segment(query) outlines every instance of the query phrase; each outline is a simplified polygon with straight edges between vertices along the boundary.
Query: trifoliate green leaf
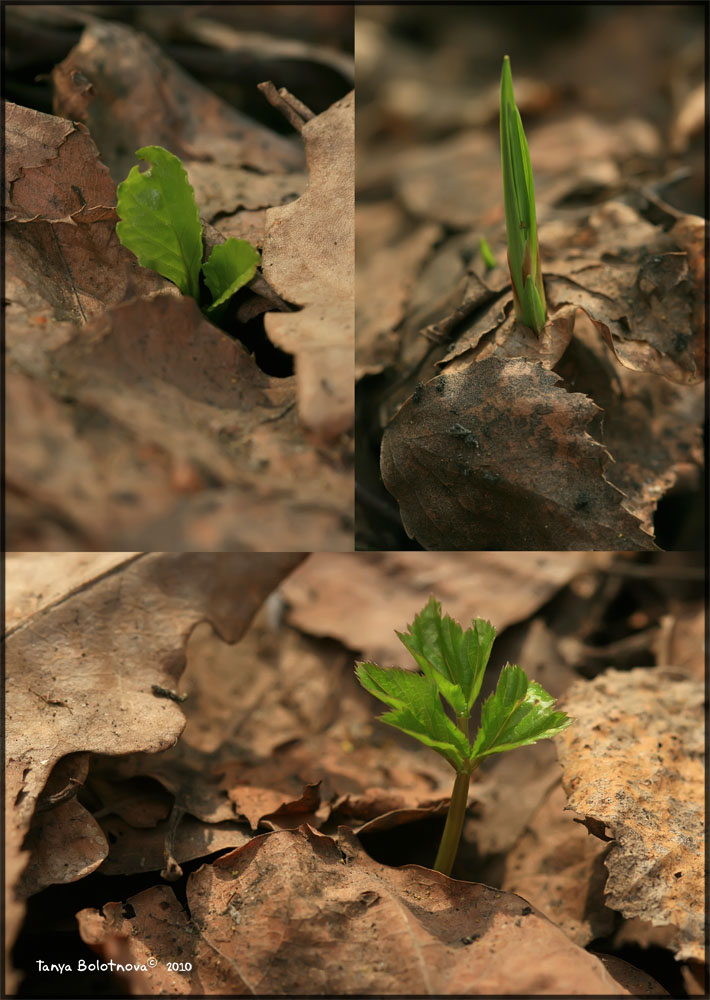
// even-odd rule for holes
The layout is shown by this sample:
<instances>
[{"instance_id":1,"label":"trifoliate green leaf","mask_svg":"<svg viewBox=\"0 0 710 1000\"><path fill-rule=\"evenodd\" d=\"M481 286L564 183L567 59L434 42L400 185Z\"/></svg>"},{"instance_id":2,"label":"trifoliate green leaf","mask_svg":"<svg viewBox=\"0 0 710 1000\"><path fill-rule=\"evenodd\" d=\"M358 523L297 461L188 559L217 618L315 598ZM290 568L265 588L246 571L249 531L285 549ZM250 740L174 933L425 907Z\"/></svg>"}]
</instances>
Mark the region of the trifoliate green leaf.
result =
<instances>
[{"instance_id":1,"label":"trifoliate green leaf","mask_svg":"<svg viewBox=\"0 0 710 1000\"><path fill-rule=\"evenodd\" d=\"M213 297L213 303L207 307L207 313L218 309L240 288L252 279L260 262L260 253L247 241L230 237L225 243L215 245L209 259L202 267L206 283Z\"/></svg>"},{"instance_id":2,"label":"trifoliate green leaf","mask_svg":"<svg viewBox=\"0 0 710 1000\"><path fill-rule=\"evenodd\" d=\"M529 681L523 670L518 666L506 664L501 673L496 690L482 705L481 723L473 748L473 757L477 758L531 744L541 739L552 738L573 722L564 712L553 710L554 700L537 682Z\"/></svg>"},{"instance_id":3,"label":"trifoliate green leaf","mask_svg":"<svg viewBox=\"0 0 710 1000\"><path fill-rule=\"evenodd\" d=\"M135 254L142 266L152 269L175 283L182 293L199 301L199 275L203 251L201 227L193 190L181 161L167 150L158 146L147 146L138 150L135 155L150 164L150 169L141 173L138 166L134 166L126 179L117 188L117 213L121 220L115 228L121 244Z\"/></svg>"},{"instance_id":4,"label":"trifoliate green leaf","mask_svg":"<svg viewBox=\"0 0 710 1000\"><path fill-rule=\"evenodd\" d=\"M464 767L464 762L470 757L471 747L466 737L445 713L436 686L427 676L397 668L385 669L368 661L357 665L356 672L360 683L373 695L392 708L380 717L381 721L399 729L440 753L458 771Z\"/></svg>"},{"instance_id":5,"label":"trifoliate green leaf","mask_svg":"<svg viewBox=\"0 0 710 1000\"><path fill-rule=\"evenodd\" d=\"M443 697L448 701L458 716L468 715L479 692L496 633L492 625L482 619L475 619L471 628L464 631L458 623L448 616L442 616L440 603L431 597L425 608L416 616L407 634L397 633L398 637L413 656L426 676L436 684Z\"/></svg>"}]
</instances>

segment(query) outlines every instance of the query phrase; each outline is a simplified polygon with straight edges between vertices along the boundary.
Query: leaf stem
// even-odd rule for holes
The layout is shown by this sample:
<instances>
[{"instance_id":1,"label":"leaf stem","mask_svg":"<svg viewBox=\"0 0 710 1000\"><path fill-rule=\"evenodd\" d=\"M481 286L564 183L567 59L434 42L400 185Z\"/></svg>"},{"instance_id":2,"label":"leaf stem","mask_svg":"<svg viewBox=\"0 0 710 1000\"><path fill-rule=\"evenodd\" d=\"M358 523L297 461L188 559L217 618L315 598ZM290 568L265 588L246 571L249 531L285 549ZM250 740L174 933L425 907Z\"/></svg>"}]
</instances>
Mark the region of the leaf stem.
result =
<instances>
[{"instance_id":1,"label":"leaf stem","mask_svg":"<svg viewBox=\"0 0 710 1000\"><path fill-rule=\"evenodd\" d=\"M452 869L457 854L465 817L471 773L475 768L471 770L458 771L455 780L444 830L434 865L434 870L448 876ZM469 717L465 715L457 717L457 726L468 739Z\"/></svg>"}]
</instances>

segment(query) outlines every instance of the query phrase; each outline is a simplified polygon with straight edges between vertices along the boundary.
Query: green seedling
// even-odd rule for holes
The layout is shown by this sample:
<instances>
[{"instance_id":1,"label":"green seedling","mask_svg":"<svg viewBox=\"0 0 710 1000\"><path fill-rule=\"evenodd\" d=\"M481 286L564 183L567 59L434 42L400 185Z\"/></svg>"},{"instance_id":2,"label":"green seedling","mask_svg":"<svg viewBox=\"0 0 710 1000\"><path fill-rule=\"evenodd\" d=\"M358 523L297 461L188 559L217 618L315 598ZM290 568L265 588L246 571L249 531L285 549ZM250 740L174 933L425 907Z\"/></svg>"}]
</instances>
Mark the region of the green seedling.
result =
<instances>
[{"instance_id":1,"label":"green seedling","mask_svg":"<svg viewBox=\"0 0 710 1000\"><path fill-rule=\"evenodd\" d=\"M469 726L472 709L479 694L496 634L495 627L478 617L466 631L449 616L442 617L440 604L432 597L405 633L396 634L414 658L421 672L396 668L385 669L371 662L357 663L357 677L365 689L390 707L379 719L432 748L446 759L456 773L446 824L434 866L437 871L449 876L455 860L466 813L470 777L485 757L554 737L573 722L563 711L553 711L554 700L536 681L530 681L520 666L507 664L503 667L495 690L482 705L480 726L472 744L469 737ZM447 715L442 698L452 712Z\"/></svg>"},{"instance_id":2,"label":"green seedling","mask_svg":"<svg viewBox=\"0 0 710 1000\"><path fill-rule=\"evenodd\" d=\"M505 55L501 77L500 118L501 158L508 248L508 261L511 278L516 316L518 320L539 334L544 326L546 318L546 303L541 270L537 233L533 177L529 151L519 112L515 105L509 57Z\"/></svg>"},{"instance_id":3,"label":"green seedling","mask_svg":"<svg viewBox=\"0 0 710 1000\"><path fill-rule=\"evenodd\" d=\"M497 262L488 242L484 237L481 237L479 241L479 249L483 260L487 270L492 270L497 266Z\"/></svg>"},{"instance_id":4,"label":"green seedling","mask_svg":"<svg viewBox=\"0 0 710 1000\"><path fill-rule=\"evenodd\" d=\"M201 224L193 190L181 161L161 146L147 146L136 151L136 156L150 164L149 169L143 172L135 165L117 189L117 213L122 220L115 226L119 241L137 257L141 265L155 271L175 283L182 293L200 301L200 270L213 300L204 310L208 314L219 315L227 301L235 292L253 278L260 261L260 254L248 241L230 238L223 244L214 246L207 262L202 264L203 249Z\"/></svg>"}]
</instances>

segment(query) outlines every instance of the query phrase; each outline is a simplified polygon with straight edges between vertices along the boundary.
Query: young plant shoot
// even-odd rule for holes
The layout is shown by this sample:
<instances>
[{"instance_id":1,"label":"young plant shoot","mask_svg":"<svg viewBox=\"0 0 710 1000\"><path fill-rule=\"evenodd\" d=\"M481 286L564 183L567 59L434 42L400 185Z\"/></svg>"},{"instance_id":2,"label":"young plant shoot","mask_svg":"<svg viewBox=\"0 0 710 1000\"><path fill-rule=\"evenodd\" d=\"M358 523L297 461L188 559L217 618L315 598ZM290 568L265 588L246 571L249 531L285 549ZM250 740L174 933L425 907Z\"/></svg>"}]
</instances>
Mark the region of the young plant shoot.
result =
<instances>
[{"instance_id":1,"label":"young plant shoot","mask_svg":"<svg viewBox=\"0 0 710 1000\"><path fill-rule=\"evenodd\" d=\"M515 105L509 56L505 55L501 77L500 120L501 159L508 248L508 260L513 292L515 313L518 320L539 334L543 328L546 320L546 303L541 270L537 233L533 177L529 151L519 112Z\"/></svg>"},{"instance_id":2,"label":"young plant shoot","mask_svg":"<svg viewBox=\"0 0 710 1000\"><path fill-rule=\"evenodd\" d=\"M472 744L469 735L469 722L473 706L479 694L497 630L488 622L477 617L466 631L449 616L442 617L440 604L432 597L405 634L396 633L422 672L393 668L385 669L371 662L357 663L357 677L365 689L390 707L381 717L382 721L408 734L441 754L455 770L456 776L444 831L434 866L437 871L449 876L455 860L466 813L470 777L485 757L554 737L573 722L563 711L553 711L554 700L538 683L529 680L520 666L505 664L495 689L482 705L480 726ZM451 709L454 719L445 712L442 697Z\"/></svg>"},{"instance_id":3,"label":"young plant shoot","mask_svg":"<svg viewBox=\"0 0 710 1000\"><path fill-rule=\"evenodd\" d=\"M119 241L136 256L142 266L150 268L176 284L182 293L200 301L200 269L213 301L204 308L205 314L218 316L227 300L254 276L261 257L258 252L248 241L231 238L222 244L214 246L208 261L202 265L203 248L201 224L193 190L181 161L161 146L148 146L138 150L135 155L151 165L144 173L135 165L117 189L117 213L122 220L115 226Z\"/></svg>"}]
</instances>

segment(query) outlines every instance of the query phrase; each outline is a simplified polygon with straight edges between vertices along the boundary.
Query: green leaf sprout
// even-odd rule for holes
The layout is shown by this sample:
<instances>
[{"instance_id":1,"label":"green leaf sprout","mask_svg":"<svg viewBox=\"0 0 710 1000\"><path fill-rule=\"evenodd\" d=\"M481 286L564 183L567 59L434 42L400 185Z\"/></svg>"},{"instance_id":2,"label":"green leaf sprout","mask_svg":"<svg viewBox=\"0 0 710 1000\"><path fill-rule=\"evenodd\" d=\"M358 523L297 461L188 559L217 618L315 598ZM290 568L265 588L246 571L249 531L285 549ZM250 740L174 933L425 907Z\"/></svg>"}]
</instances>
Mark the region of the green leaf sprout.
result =
<instances>
[{"instance_id":1,"label":"green leaf sprout","mask_svg":"<svg viewBox=\"0 0 710 1000\"><path fill-rule=\"evenodd\" d=\"M117 213L120 219L115 228L120 242L138 258L140 264L155 271L175 283L182 293L200 301L200 269L214 301L204 309L208 313L219 313L226 302L236 291L253 278L260 260L259 252L247 241L230 238L225 243L213 247L209 260L202 266L203 249L201 224L193 190L181 161L167 150L159 146L147 146L136 151L136 156L150 164L150 168L142 173L136 165L117 189Z\"/></svg>"},{"instance_id":2,"label":"green leaf sprout","mask_svg":"<svg viewBox=\"0 0 710 1000\"><path fill-rule=\"evenodd\" d=\"M519 112L515 105L509 56L505 55L501 77L500 120L501 159L508 248L508 261L512 284L516 318L521 322L539 334L546 323L546 302L541 270L537 231L533 177L529 151Z\"/></svg>"},{"instance_id":3,"label":"green leaf sprout","mask_svg":"<svg viewBox=\"0 0 710 1000\"><path fill-rule=\"evenodd\" d=\"M433 596L405 633L396 633L420 668L421 673L399 668L385 669L371 662L357 663L357 678L366 690L390 707L380 720L413 737L441 754L457 772L444 831L434 866L435 870L448 875L453 867L464 822L470 777L485 757L554 737L573 722L563 711L553 711L554 699L537 683L529 680L521 667L508 664L502 669L496 689L482 704L480 727L472 744L469 737L469 722L472 709L479 694L496 634L495 627L478 617L466 631L449 616L442 616L440 603ZM450 706L455 722L446 711L442 699Z\"/></svg>"}]
</instances>

